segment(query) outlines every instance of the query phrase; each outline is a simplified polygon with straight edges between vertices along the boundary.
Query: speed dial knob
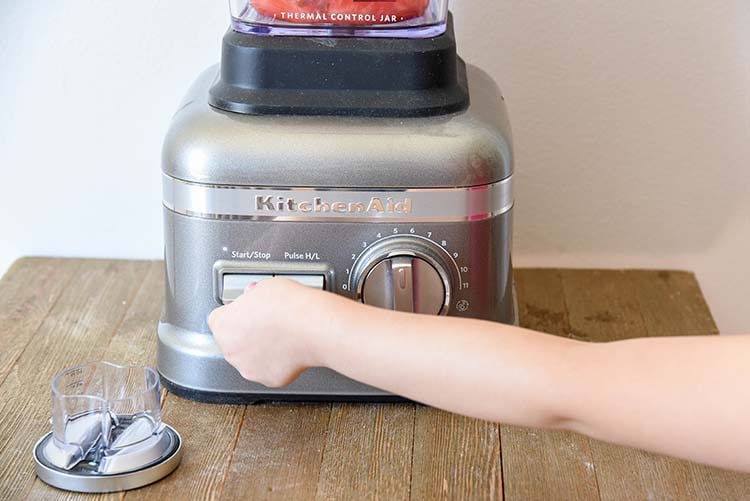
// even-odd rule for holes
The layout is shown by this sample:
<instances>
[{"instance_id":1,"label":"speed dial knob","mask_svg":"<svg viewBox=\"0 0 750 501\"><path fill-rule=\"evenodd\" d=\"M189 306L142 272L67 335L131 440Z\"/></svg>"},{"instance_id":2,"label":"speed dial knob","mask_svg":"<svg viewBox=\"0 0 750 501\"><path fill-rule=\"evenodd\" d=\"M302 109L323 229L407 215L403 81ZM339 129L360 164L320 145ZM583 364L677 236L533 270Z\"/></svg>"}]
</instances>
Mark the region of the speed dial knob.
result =
<instances>
[{"instance_id":1,"label":"speed dial knob","mask_svg":"<svg viewBox=\"0 0 750 501\"><path fill-rule=\"evenodd\" d=\"M365 279L362 298L366 304L398 311L434 315L440 314L445 304L446 292L442 277L434 267L426 261L417 257L405 256L387 258L377 264L369 273Z\"/></svg>"},{"instance_id":2,"label":"speed dial knob","mask_svg":"<svg viewBox=\"0 0 750 501\"><path fill-rule=\"evenodd\" d=\"M358 299L369 305L398 311L434 315L447 314L450 306L452 277L445 257L447 253L428 239L416 236L402 236L398 235L381 240L366 249L357 260L352 271L353 284L356 288Z\"/></svg>"}]
</instances>

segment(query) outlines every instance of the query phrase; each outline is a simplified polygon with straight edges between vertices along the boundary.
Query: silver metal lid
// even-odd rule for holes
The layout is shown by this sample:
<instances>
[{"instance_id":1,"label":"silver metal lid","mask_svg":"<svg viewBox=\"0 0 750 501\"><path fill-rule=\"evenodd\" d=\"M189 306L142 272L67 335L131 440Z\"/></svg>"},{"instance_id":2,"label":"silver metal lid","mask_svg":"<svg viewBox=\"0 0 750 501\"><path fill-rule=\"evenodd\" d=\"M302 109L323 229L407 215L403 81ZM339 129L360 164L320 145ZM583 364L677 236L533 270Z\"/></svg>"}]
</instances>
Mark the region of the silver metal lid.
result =
<instances>
[{"instance_id":1,"label":"silver metal lid","mask_svg":"<svg viewBox=\"0 0 750 501\"><path fill-rule=\"evenodd\" d=\"M66 470L54 464L59 463L58 446L54 444L53 433L48 433L34 446L34 456L37 474L40 479L51 486L68 491L88 493L103 493L130 490L142 487L162 479L174 471L180 463L182 456L182 438L176 430L167 425L163 425L162 429L146 440L119 450L117 454L100 459L96 464L85 460Z\"/></svg>"}]
</instances>

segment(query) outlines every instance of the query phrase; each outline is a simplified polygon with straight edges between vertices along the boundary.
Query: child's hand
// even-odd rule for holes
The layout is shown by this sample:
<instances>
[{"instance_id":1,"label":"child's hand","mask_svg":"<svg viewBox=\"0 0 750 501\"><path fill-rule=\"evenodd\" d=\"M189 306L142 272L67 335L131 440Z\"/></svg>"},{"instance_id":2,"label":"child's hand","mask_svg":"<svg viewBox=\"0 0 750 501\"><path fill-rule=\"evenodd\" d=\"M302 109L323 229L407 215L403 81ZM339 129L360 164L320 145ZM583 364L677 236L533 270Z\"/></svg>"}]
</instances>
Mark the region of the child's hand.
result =
<instances>
[{"instance_id":1,"label":"child's hand","mask_svg":"<svg viewBox=\"0 0 750 501\"><path fill-rule=\"evenodd\" d=\"M319 365L315 354L315 336L319 322L311 317L326 309L326 302L337 300L333 295L311 289L286 279L276 278L250 286L240 298L231 304L214 310L207 321L227 361L237 369L244 378L271 387L282 387L292 383L304 370Z\"/></svg>"}]
</instances>

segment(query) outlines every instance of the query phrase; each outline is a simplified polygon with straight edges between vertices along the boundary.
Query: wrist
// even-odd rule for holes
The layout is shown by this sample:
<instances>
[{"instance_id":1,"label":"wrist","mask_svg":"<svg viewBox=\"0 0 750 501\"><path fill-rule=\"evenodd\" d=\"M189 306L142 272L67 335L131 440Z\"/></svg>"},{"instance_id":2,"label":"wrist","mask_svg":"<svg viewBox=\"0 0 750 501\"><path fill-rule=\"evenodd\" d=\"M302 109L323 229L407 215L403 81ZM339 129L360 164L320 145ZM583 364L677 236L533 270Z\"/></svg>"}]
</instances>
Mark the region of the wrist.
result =
<instances>
[{"instance_id":1,"label":"wrist","mask_svg":"<svg viewBox=\"0 0 750 501\"><path fill-rule=\"evenodd\" d=\"M345 326L350 307L355 304L351 301L326 292L311 291L311 295L305 307L300 309L304 314L295 316L295 326L294 331L298 337L296 341L302 347L305 365L310 368L321 367L334 369L336 355L342 336L349 330Z\"/></svg>"}]
</instances>

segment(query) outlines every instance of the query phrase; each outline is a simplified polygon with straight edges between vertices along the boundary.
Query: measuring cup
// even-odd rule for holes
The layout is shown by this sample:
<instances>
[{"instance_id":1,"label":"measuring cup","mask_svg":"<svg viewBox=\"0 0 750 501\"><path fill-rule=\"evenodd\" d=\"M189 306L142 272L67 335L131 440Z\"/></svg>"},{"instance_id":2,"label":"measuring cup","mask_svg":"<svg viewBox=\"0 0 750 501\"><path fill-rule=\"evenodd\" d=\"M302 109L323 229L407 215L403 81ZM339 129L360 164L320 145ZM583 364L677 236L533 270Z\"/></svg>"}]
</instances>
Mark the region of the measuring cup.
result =
<instances>
[{"instance_id":1,"label":"measuring cup","mask_svg":"<svg viewBox=\"0 0 750 501\"><path fill-rule=\"evenodd\" d=\"M96 362L67 369L56 376L51 385L53 438L46 447L47 458L57 467L69 470L85 460L93 466L101 469L106 467L108 457L112 456L122 449L146 440L161 430L159 375L150 367L125 367L106 362Z\"/></svg>"}]
</instances>

